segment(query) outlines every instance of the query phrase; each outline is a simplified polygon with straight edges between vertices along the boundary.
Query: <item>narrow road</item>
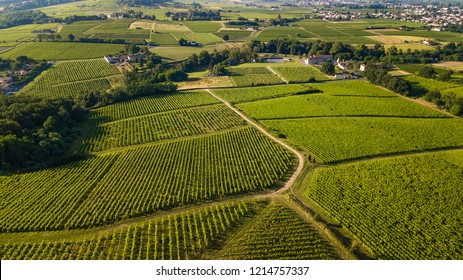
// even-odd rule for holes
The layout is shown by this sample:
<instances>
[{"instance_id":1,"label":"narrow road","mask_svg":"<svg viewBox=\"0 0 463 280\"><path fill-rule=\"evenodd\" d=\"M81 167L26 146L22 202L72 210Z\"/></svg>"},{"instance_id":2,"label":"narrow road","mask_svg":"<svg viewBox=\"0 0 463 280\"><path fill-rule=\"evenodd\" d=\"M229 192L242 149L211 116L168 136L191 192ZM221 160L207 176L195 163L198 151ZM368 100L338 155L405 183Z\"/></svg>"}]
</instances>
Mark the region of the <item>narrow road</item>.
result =
<instances>
[{"instance_id":1,"label":"narrow road","mask_svg":"<svg viewBox=\"0 0 463 280\"><path fill-rule=\"evenodd\" d=\"M274 193L274 194L278 194L290 189L301 172L302 172L305 160L303 155L299 152L281 140L275 137L268 132L263 128L256 123L251 120L246 116L234 107L228 102L220 97L216 95L209 89L204 89L211 95L223 103L237 114L252 126L256 128L268 137L290 151L298 157L298 165L296 170L290 178L285 184L285 186Z\"/></svg>"},{"instance_id":2,"label":"narrow road","mask_svg":"<svg viewBox=\"0 0 463 280\"><path fill-rule=\"evenodd\" d=\"M268 69L282 80L287 84L290 83L285 79L279 74L275 71L269 66L266 68Z\"/></svg>"}]
</instances>

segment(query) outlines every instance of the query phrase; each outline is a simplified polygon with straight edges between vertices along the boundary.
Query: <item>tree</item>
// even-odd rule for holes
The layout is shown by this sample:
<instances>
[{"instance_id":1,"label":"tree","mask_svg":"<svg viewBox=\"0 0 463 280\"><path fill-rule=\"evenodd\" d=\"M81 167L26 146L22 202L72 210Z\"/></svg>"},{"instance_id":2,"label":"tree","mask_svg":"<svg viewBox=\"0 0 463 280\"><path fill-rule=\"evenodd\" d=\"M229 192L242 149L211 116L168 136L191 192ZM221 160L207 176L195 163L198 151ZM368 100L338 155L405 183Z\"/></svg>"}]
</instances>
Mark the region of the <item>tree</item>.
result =
<instances>
[{"instance_id":1,"label":"tree","mask_svg":"<svg viewBox=\"0 0 463 280\"><path fill-rule=\"evenodd\" d=\"M223 65L219 64L215 65L214 65L210 72L211 75L218 76L222 76L226 75L227 72L225 67Z\"/></svg>"},{"instance_id":2,"label":"tree","mask_svg":"<svg viewBox=\"0 0 463 280\"><path fill-rule=\"evenodd\" d=\"M171 69L162 73L162 75L166 81L174 82L178 82L185 81L188 79L188 75L184 72L180 70L176 69Z\"/></svg>"},{"instance_id":3,"label":"tree","mask_svg":"<svg viewBox=\"0 0 463 280\"><path fill-rule=\"evenodd\" d=\"M56 40L61 41L62 38L60 34L57 34L55 37Z\"/></svg>"},{"instance_id":4,"label":"tree","mask_svg":"<svg viewBox=\"0 0 463 280\"><path fill-rule=\"evenodd\" d=\"M68 37L69 41L72 41L70 42L74 41L75 37L73 34L69 34Z\"/></svg>"},{"instance_id":5,"label":"tree","mask_svg":"<svg viewBox=\"0 0 463 280\"><path fill-rule=\"evenodd\" d=\"M329 75L334 75L335 73L335 68L333 64L329 62L324 62L321 67L321 71L326 74Z\"/></svg>"},{"instance_id":6,"label":"tree","mask_svg":"<svg viewBox=\"0 0 463 280\"><path fill-rule=\"evenodd\" d=\"M227 34L224 34L222 38L223 38L224 41L228 41L230 38L231 37Z\"/></svg>"},{"instance_id":7,"label":"tree","mask_svg":"<svg viewBox=\"0 0 463 280\"><path fill-rule=\"evenodd\" d=\"M429 66L426 66L417 72L418 76L420 76L426 78L435 78L437 73L434 68Z\"/></svg>"},{"instance_id":8,"label":"tree","mask_svg":"<svg viewBox=\"0 0 463 280\"><path fill-rule=\"evenodd\" d=\"M187 40L183 38L181 38L178 40L178 44L181 46L185 46L187 44Z\"/></svg>"}]
</instances>

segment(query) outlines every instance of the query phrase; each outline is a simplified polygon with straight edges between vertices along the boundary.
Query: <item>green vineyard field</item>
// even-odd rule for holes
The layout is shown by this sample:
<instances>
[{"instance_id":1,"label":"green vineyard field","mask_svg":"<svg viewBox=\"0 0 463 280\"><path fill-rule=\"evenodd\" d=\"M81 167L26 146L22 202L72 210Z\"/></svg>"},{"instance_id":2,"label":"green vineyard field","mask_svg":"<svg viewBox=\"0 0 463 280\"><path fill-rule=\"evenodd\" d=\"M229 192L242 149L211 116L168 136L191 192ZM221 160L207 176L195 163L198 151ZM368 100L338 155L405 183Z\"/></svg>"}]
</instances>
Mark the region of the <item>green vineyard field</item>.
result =
<instances>
[{"instance_id":1,"label":"green vineyard field","mask_svg":"<svg viewBox=\"0 0 463 280\"><path fill-rule=\"evenodd\" d=\"M272 120L260 121L267 127L278 131L308 150L325 163L392 153L429 150L440 148L455 147L463 147L463 121L459 119L452 119L372 118L316 118L314 119L286 120Z\"/></svg>"},{"instance_id":2,"label":"green vineyard field","mask_svg":"<svg viewBox=\"0 0 463 280\"><path fill-rule=\"evenodd\" d=\"M114 148L151 142L168 139L209 133L246 124L245 121L224 105L214 105L209 107L202 107L177 111L142 116L119 121L112 122L101 125L92 127L90 131L82 142L84 151L92 152Z\"/></svg>"},{"instance_id":3,"label":"green vineyard field","mask_svg":"<svg viewBox=\"0 0 463 280\"><path fill-rule=\"evenodd\" d=\"M235 89L220 89L214 90L214 93L222 97L228 101L232 103L248 102L257 100L262 99L266 99L276 97L281 97L285 96L306 93L314 90L308 86L300 85L274 85L276 86L260 87L255 87Z\"/></svg>"},{"instance_id":4,"label":"green vineyard field","mask_svg":"<svg viewBox=\"0 0 463 280\"><path fill-rule=\"evenodd\" d=\"M167 142L135 148L127 148L119 152L96 157L66 166L39 171L8 176L1 176L2 197L10 197L0 211L1 232L24 231L38 231L68 228L84 228L113 223L119 220L138 216L173 207L255 191L261 191L271 187L283 177L292 165L292 159L288 152L253 128L246 127L208 136L179 141Z\"/></svg>"},{"instance_id":5,"label":"green vineyard field","mask_svg":"<svg viewBox=\"0 0 463 280\"><path fill-rule=\"evenodd\" d=\"M271 68L290 83L300 83L318 81L320 81L331 80L316 68L312 66L304 67L284 67L276 66Z\"/></svg>"},{"instance_id":6,"label":"green vineyard field","mask_svg":"<svg viewBox=\"0 0 463 280\"><path fill-rule=\"evenodd\" d=\"M227 244L218 254L217 259L251 259L266 260L287 259L291 260L306 259L338 259L340 258L336 251L332 247L309 223L298 216L299 215L278 202L272 202L270 206L265 210L263 214L257 216L255 221L252 226L230 241Z\"/></svg>"},{"instance_id":7,"label":"green vineyard field","mask_svg":"<svg viewBox=\"0 0 463 280\"><path fill-rule=\"evenodd\" d=\"M82 238L78 240L65 240L23 243L9 243L0 245L0 256L2 260L25 260L30 259L41 260L165 260L200 259L205 252L220 243L222 237L256 215L268 202L264 200L248 200L237 202L231 202L184 212L180 214L174 214L161 218L153 219L144 223L127 226L100 234Z\"/></svg>"},{"instance_id":8,"label":"green vineyard field","mask_svg":"<svg viewBox=\"0 0 463 280\"><path fill-rule=\"evenodd\" d=\"M463 201L463 151L454 152L436 153L417 156L400 157L352 164L317 170L305 194L323 207L337 220L354 234L371 249L377 258L382 259L463 259L462 205Z\"/></svg>"}]
</instances>

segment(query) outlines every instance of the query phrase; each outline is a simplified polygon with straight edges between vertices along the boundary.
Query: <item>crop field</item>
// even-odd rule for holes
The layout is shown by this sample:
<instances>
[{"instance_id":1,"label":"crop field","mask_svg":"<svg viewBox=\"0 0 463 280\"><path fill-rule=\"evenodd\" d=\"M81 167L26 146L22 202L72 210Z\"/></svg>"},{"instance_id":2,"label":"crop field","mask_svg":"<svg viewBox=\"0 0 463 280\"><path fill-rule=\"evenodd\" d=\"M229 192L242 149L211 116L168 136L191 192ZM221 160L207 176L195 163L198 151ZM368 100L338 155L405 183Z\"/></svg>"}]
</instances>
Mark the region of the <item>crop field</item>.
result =
<instances>
[{"instance_id":1,"label":"crop field","mask_svg":"<svg viewBox=\"0 0 463 280\"><path fill-rule=\"evenodd\" d=\"M284 259L296 260L301 259L338 259L340 258L336 252L328 242L308 223L298 216L299 215L278 202L272 202L263 214L256 217L256 220L249 229L241 233L240 235L228 242L224 249L218 253L219 259L230 259L234 260L249 259L269 260Z\"/></svg>"},{"instance_id":2,"label":"crop field","mask_svg":"<svg viewBox=\"0 0 463 280\"><path fill-rule=\"evenodd\" d=\"M276 86L262 87L255 87L234 89L220 89L214 90L214 93L222 97L231 103L235 103L248 102L263 99L273 98L306 93L314 90L308 86L300 85L274 85Z\"/></svg>"},{"instance_id":3,"label":"crop field","mask_svg":"<svg viewBox=\"0 0 463 280\"><path fill-rule=\"evenodd\" d=\"M278 119L331 116L384 116L407 117L425 117L429 118L436 117L448 117L437 111L430 109L409 101L397 96L393 96L386 98L382 97L346 96L334 96L324 93L317 93L315 94L307 94L253 102L238 105L239 108L254 118L259 119Z\"/></svg>"},{"instance_id":4,"label":"crop field","mask_svg":"<svg viewBox=\"0 0 463 280\"><path fill-rule=\"evenodd\" d=\"M182 23L175 22L169 21L168 22L156 21L154 24L154 31L157 32L162 33L181 32L191 32L191 30L186 26Z\"/></svg>"},{"instance_id":5,"label":"crop field","mask_svg":"<svg viewBox=\"0 0 463 280\"><path fill-rule=\"evenodd\" d=\"M347 81L326 83L314 83L310 85L310 86L323 92L324 93L329 94L333 96L344 96L367 97L396 97L396 95L381 88L377 86L371 84L366 81L356 80Z\"/></svg>"},{"instance_id":6,"label":"crop field","mask_svg":"<svg viewBox=\"0 0 463 280\"><path fill-rule=\"evenodd\" d=\"M276 27L272 26L267 28L260 33L256 38L256 40L262 41L266 42L272 39L281 38L295 38L302 39L314 37L314 36L301 27Z\"/></svg>"},{"instance_id":7,"label":"crop field","mask_svg":"<svg viewBox=\"0 0 463 280\"><path fill-rule=\"evenodd\" d=\"M247 74L249 75L239 76L232 76L230 77L235 85L235 86L240 87L255 86L262 85L266 85L283 84L284 82L277 76L273 74Z\"/></svg>"},{"instance_id":8,"label":"crop field","mask_svg":"<svg viewBox=\"0 0 463 280\"><path fill-rule=\"evenodd\" d=\"M248 200L237 202L225 203L214 206L204 207L197 210L186 211L180 214L174 214L161 218L153 219L146 222L127 226L100 234L78 240L62 240L31 243L10 243L0 246L0 256L2 260L23 260L27 259L42 260L155 260L177 260L200 259L205 252L214 248L227 233L234 230L259 213L269 203L264 200Z\"/></svg>"},{"instance_id":9,"label":"crop field","mask_svg":"<svg viewBox=\"0 0 463 280\"><path fill-rule=\"evenodd\" d=\"M209 107L202 107L177 111L142 116L114 122L107 123L99 126L93 127L82 142L83 150L92 152L114 148L151 142L168 139L209 133L246 124L245 121L224 105L214 105Z\"/></svg>"},{"instance_id":10,"label":"crop field","mask_svg":"<svg viewBox=\"0 0 463 280\"><path fill-rule=\"evenodd\" d=\"M420 64L402 64L398 66L400 67L399 68L410 73L411 74L415 74L421 70L426 67L430 67L430 65ZM437 73L438 74L445 72L445 70L441 68L437 67L432 67Z\"/></svg>"},{"instance_id":11,"label":"crop field","mask_svg":"<svg viewBox=\"0 0 463 280\"><path fill-rule=\"evenodd\" d=\"M77 40L80 38L85 38L89 37L92 33L86 31L90 30L95 27L98 26L99 22L97 21L79 21L70 24L62 25L59 30L59 34L62 38L66 39L69 34L73 34Z\"/></svg>"},{"instance_id":12,"label":"crop field","mask_svg":"<svg viewBox=\"0 0 463 280\"><path fill-rule=\"evenodd\" d=\"M454 94L458 97L463 97L463 87L459 87L455 88L452 88L444 90L441 91L441 94L444 95Z\"/></svg>"},{"instance_id":13,"label":"crop field","mask_svg":"<svg viewBox=\"0 0 463 280\"><path fill-rule=\"evenodd\" d=\"M217 32L222 25L220 23L208 21L184 21L183 24L189 28L192 32L197 33L212 33Z\"/></svg>"},{"instance_id":14,"label":"crop field","mask_svg":"<svg viewBox=\"0 0 463 280\"><path fill-rule=\"evenodd\" d=\"M404 79L412 83L414 87L420 87L426 89L430 91L435 90L444 90L446 89L453 88L461 86L461 85L454 83L448 82L444 82L433 79L429 79L416 76L413 75L411 76L404 77Z\"/></svg>"},{"instance_id":15,"label":"crop field","mask_svg":"<svg viewBox=\"0 0 463 280\"><path fill-rule=\"evenodd\" d=\"M8 177L2 176L2 197L16 197L6 203L0 212L0 216L3 232L23 231L38 231L69 228L84 228L112 223L116 221L182 205L254 191L261 191L271 187L287 172L291 164L291 156L278 145L253 128L246 127L210 136L125 149L120 152L102 156L96 156L86 161L47 170L13 175Z\"/></svg>"},{"instance_id":16,"label":"crop field","mask_svg":"<svg viewBox=\"0 0 463 280\"><path fill-rule=\"evenodd\" d=\"M108 90L111 86L111 82L105 77L114 76L120 77L120 73L114 65L109 64L101 58L96 60L86 60L62 62L53 66L48 70L42 73L32 82L23 89L22 92L44 96L48 98L52 98L70 96L76 96L82 92Z\"/></svg>"},{"instance_id":17,"label":"crop field","mask_svg":"<svg viewBox=\"0 0 463 280\"><path fill-rule=\"evenodd\" d=\"M32 42L17 47L1 54L0 57L14 59L19 56L25 55L36 60L70 60L98 58L102 58L106 54L116 54L124 48L124 45L118 44L83 43L59 42Z\"/></svg>"},{"instance_id":18,"label":"crop field","mask_svg":"<svg viewBox=\"0 0 463 280\"><path fill-rule=\"evenodd\" d=\"M262 124L283 134L297 144L305 148L320 160L326 163L393 153L431 150L440 148L463 147L463 120L456 119L386 118L314 118L312 119L286 120L271 120L261 121Z\"/></svg>"},{"instance_id":19,"label":"crop field","mask_svg":"<svg viewBox=\"0 0 463 280\"><path fill-rule=\"evenodd\" d=\"M331 80L316 68L312 66L307 67L272 67L272 69L290 83L301 83L313 81L318 81Z\"/></svg>"},{"instance_id":20,"label":"crop field","mask_svg":"<svg viewBox=\"0 0 463 280\"><path fill-rule=\"evenodd\" d=\"M228 35L229 36L229 40L238 40L247 37L251 35L252 31L233 30L220 30L219 32L213 33L215 35L220 38L223 38L224 35Z\"/></svg>"},{"instance_id":21,"label":"crop field","mask_svg":"<svg viewBox=\"0 0 463 280\"><path fill-rule=\"evenodd\" d=\"M271 70L270 70L266 67L255 67L245 68L239 67L241 68L235 67L229 67L231 68L227 69L235 75L240 75L259 74L272 74Z\"/></svg>"},{"instance_id":22,"label":"crop field","mask_svg":"<svg viewBox=\"0 0 463 280\"><path fill-rule=\"evenodd\" d=\"M307 188L306 195L327 210L335 219L339 221L371 249L378 259L463 259L462 211L463 183L463 152L455 151L414 156L399 157L344 165L330 168L318 169L312 178L311 184Z\"/></svg>"},{"instance_id":23,"label":"crop field","mask_svg":"<svg viewBox=\"0 0 463 280\"><path fill-rule=\"evenodd\" d=\"M463 71L463 62L453 61L444 61L446 62L441 62L436 64L432 64L435 66L450 69L456 71Z\"/></svg>"},{"instance_id":24,"label":"crop field","mask_svg":"<svg viewBox=\"0 0 463 280\"><path fill-rule=\"evenodd\" d=\"M18 26L10 28L0 29L0 43L8 43L9 45L13 45L17 42L29 41L37 37L37 34L31 32L33 31L37 31L45 29L56 29L58 24L56 23L51 23L47 24L31 24Z\"/></svg>"},{"instance_id":25,"label":"crop field","mask_svg":"<svg viewBox=\"0 0 463 280\"><path fill-rule=\"evenodd\" d=\"M150 51L164 58L169 61L176 61L188 58L190 56L193 54L198 54L202 51L206 50L210 53L214 51L214 49L218 50L218 51L222 50L227 46L224 44L218 44L216 45L206 45L198 47L184 46L177 46L161 47L151 48Z\"/></svg>"},{"instance_id":26,"label":"crop field","mask_svg":"<svg viewBox=\"0 0 463 280\"><path fill-rule=\"evenodd\" d=\"M220 103L220 101L204 91L186 91L173 94L169 94L157 96L151 96L134 99L129 100L113 104L94 110L92 119L97 123L114 121L148 114L152 114L160 112L194 107L204 105L208 105Z\"/></svg>"},{"instance_id":27,"label":"crop field","mask_svg":"<svg viewBox=\"0 0 463 280\"><path fill-rule=\"evenodd\" d=\"M167 34L151 33L150 38L151 42L153 42L159 45L178 45L178 41L169 33Z\"/></svg>"},{"instance_id":28,"label":"crop field","mask_svg":"<svg viewBox=\"0 0 463 280\"><path fill-rule=\"evenodd\" d=\"M186 32L182 33L178 32L172 32L171 34L177 41L181 38L187 39L189 41L194 41L203 45L216 43L224 41L220 38L219 38L211 33L198 33Z\"/></svg>"}]
</instances>

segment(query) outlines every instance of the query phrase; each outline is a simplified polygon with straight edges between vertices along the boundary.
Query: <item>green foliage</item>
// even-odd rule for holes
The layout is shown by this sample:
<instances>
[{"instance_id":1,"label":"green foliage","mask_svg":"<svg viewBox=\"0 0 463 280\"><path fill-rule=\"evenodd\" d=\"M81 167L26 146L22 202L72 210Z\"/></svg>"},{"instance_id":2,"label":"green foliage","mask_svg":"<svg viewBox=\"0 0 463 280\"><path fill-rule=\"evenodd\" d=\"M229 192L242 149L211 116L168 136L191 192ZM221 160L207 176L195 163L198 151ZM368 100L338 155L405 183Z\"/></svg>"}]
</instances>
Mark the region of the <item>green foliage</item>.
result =
<instances>
[{"instance_id":1,"label":"green foliage","mask_svg":"<svg viewBox=\"0 0 463 280\"><path fill-rule=\"evenodd\" d=\"M2 190L5 196L15 196L15 200L8 200L0 212L0 218L4 221L1 231L34 231L67 228L83 228L112 223L116 221L178 206L255 191L260 191L272 187L288 170L291 164L291 155L252 127L246 127L210 136L155 144L125 149L107 156L97 156L88 160L88 165L81 162L59 168L1 177ZM83 179L77 180L72 176L79 176ZM30 192L36 192L36 196L30 196Z\"/></svg>"},{"instance_id":2,"label":"green foliage","mask_svg":"<svg viewBox=\"0 0 463 280\"><path fill-rule=\"evenodd\" d=\"M162 79L169 82L178 82L185 81L188 79L188 75L184 72L180 70L176 69L171 69L166 71L161 74L161 79Z\"/></svg>"},{"instance_id":3,"label":"green foliage","mask_svg":"<svg viewBox=\"0 0 463 280\"><path fill-rule=\"evenodd\" d=\"M102 107L93 111L92 112L93 116L92 118L95 123L114 121L132 117L161 112L205 105L221 103L205 91L187 91L185 92L180 92L172 94L167 94L155 96L151 96L128 100Z\"/></svg>"},{"instance_id":4,"label":"green foliage","mask_svg":"<svg viewBox=\"0 0 463 280\"><path fill-rule=\"evenodd\" d=\"M249 259L267 260L286 259L294 260L321 259L338 259L339 257L334 249L317 231L313 226L299 217L298 214L289 209L282 204L277 202L272 202L267 208L263 214L258 216L252 226L235 238L228 242L224 248L219 253L217 257L220 259L230 259L234 260Z\"/></svg>"},{"instance_id":5,"label":"green foliage","mask_svg":"<svg viewBox=\"0 0 463 280\"><path fill-rule=\"evenodd\" d=\"M333 63L328 62L324 62L321 67L321 72L322 72L326 74L331 76L335 75L335 68L333 64Z\"/></svg>"},{"instance_id":6,"label":"green foliage","mask_svg":"<svg viewBox=\"0 0 463 280\"><path fill-rule=\"evenodd\" d=\"M317 170L307 190L306 194L329 212L337 220L370 248L378 259L463 259L463 235L461 231L462 223L461 218L463 214L461 207L463 192L461 179L463 175L463 152L448 152L370 161Z\"/></svg>"},{"instance_id":7,"label":"green foliage","mask_svg":"<svg viewBox=\"0 0 463 280\"><path fill-rule=\"evenodd\" d=\"M225 41L232 40L238 40L249 36L252 32L252 31L233 30L222 30L213 34L219 37L219 38L223 38ZM225 36L229 36L227 40Z\"/></svg>"},{"instance_id":8,"label":"green foliage","mask_svg":"<svg viewBox=\"0 0 463 280\"><path fill-rule=\"evenodd\" d=\"M259 200L251 201L246 201L224 203L216 206L206 207L178 214L173 214L162 218L152 219L143 223L125 226L120 229L114 229L107 232L86 238L71 241L65 240L36 243L9 243L1 246L0 254L1 260L25 260L29 259L40 260L60 259L65 260L80 260L84 259L93 260L174 260L200 259L204 253L222 242L223 236L239 227L245 222L260 212L267 202Z\"/></svg>"},{"instance_id":9,"label":"green foliage","mask_svg":"<svg viewBox=\"0 0 463 280\"><path fill-rule=\"evenodd\" d=\"M284 67L276 66L271 68L281 75L284 79L290 83L303 83L308 82L323 81L330 79L324 75L316 68L312 66L304 67Z\"/></svg>"},{"instance_id":10,"label":"green foliage","mask_svg":"<svg viewBox=\"0 0 463 280\"><path fill-rule=\"evenodd\" d=\"M96 127L92 127L82 142L84 150L92 152L114 148L151 142L167 139L204 134L238 126L245 125L245 121L224 105L213 105L215 106L202 107L178 111L161 113L132 118L113 122L105 123Z\"/></svg>"},{"instance_id":11,"label":"green foliage","mask_svg":"<svg viewBox=\"0 0 463 280\"><path fill-rule=\"evenodd\" d=\"M284 82L277 76L273 74L248 74L250 75L238 76L231 76L231 78L236 87L242 87L255 86L264 85L268 85L283 84Z\"/></svg>"},{"instance_id":12,"label":"green foliage","mask_svg":"<svg viewBox=\"0 0 463 280\"><path fill-rule=\"evenodd\" d=\"M306 93L314 90L309 87L302 85L275 85L277 86L261 87L257 87L234 89L222 89L214 90L214 94L215 93L227 100L233 103L255 101L255 100L286 96L291 95Z\"/></svg>"},{"instance_id":13,"label":"green foliage","mask_svg":"<svg viewBox=\"0 0 463 280\"><path fill-rule=\"evenodd\" d=\"M459 119L381 118L315 118L311 119L272 121L260 121L266 126L286 135L291 140L305 148L313 154L323 162L334 162L351 159L386 154L410 151L419 151L450 147L463 147L463 121Z\"/></svg>"}]
</instances>

